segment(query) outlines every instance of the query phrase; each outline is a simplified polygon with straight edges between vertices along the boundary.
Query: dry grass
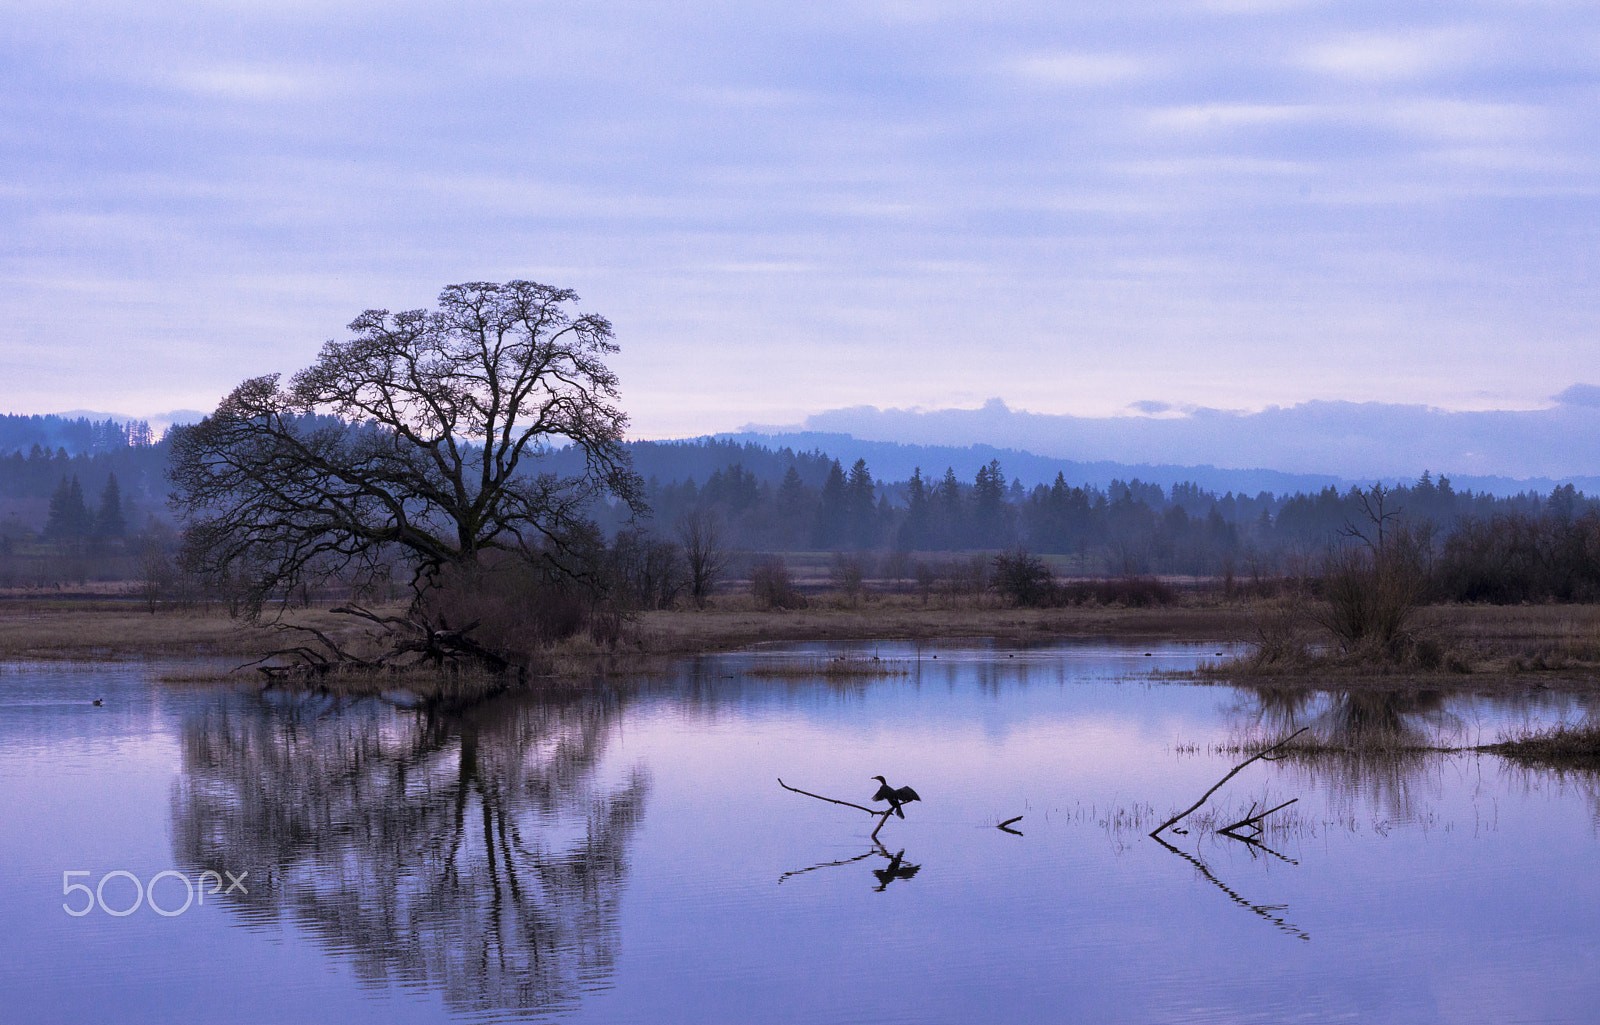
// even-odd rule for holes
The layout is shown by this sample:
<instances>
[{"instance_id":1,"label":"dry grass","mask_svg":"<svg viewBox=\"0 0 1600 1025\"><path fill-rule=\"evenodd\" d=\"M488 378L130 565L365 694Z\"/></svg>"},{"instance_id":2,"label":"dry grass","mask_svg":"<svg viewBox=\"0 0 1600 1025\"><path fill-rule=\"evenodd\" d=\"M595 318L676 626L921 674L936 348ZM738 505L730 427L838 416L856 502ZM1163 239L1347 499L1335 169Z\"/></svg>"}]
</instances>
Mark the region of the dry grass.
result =
<instances>
[{"instance_id":1,"label":"dry grass","mask_svg":"<svg viewBox=\"0 0 1600 1025\"><path fill-rule=\"evenodd\" d=\"M933 640L985 637L1044 640L1061 637L1213 640L1241 636L1248 622L1243 606L1214 603L1151 608L1071 607L1045 609L1007 608L992 604L924 605L913 596L881 596L851 608L843 599L823 595L803 610L762 610L745 596L718 597L714 606L702 611L647 612L633 623L631 644L640 650L669 655L727 650L762 642L832 640Z\"/></svg>"},{"instance_id":2,"label":"dry grass","mask_svg":"<svg viewBox=\"0 0 1600 1025\"><path fill-rule=\"evenodd\" d=\"M1414 632L1400 644L1340 651L1314 629L1310 619L1288 602L1258 602L1251 611L1251 650L1235 659L1202 667L1200 677L1222 681L1337 681L1338 687L1367 686L1383 689L1426 682L1484 690L1535 686L1588 689L1600 682L1600 605L1543 605L1509 606L1443 605L1420 609Z\"/></svg>"},{"instance_id":3,"label":"dry grass","mask_svg":"<svg viewBox=\"0 0 1600 1025\"><path fill-rule=\"evenodd\" d=\"M1482 748L1519 762L1559 768L1600 771L1600 721L1591 720L1582 724L1562 724L1543 732L1531 732Z\"/></svg>"},{"instance_id":4,"label":"dry grass","mask_svg":"<svg viewBox=\"0 0 1600 1025\"><path fill-rule=\"evenodd\" d=\"M266 632L241 625L221 611L164 612L155 616L132 604L82 601L33 601L0 602L0 657L11 659L62 659L253 654L265 649Z\"/></svg>"},{"instance_id":5,"label":"dry grass","mask_svg":"<svg viewBox=\"0 0 1600 1025\"><path fill-rule=\"evenodd\" d=\"M223 608L193 608L185 610L163 610L153 615L139 606L122 602L58 601L0 601L0 659L63 659L215 656L258 657L277 648L303 642L266 625L252 625L228 616ZM298 610L285 618L285 622L313 626L339 638L352 639L357 635L348 617L332 615L325 610Z\"/></svg>"},{"instance_id":6,"label":"dry grass","mask_svg":"<svg viewBox=\"0 0 1600 1025\"><path fill-rule=\"evenodd\" d=\"M597 677L653 671L675 657L741 648L761 642L997 638L1019 641L1065 638L1125 638L1131 640L1260 640L1263 619L1283 642L1280 603L1188 600L1174 606L1145 608L1091 606L1042 609L1006 608L987 599L925 604L914 595L876 595L852 607L843 596L823 594L801 610L763 610L748 595L718 596L710 608L642 613L626 625L617 645L601 645L582 634L546 650L535 673L542 685L582 684ZM1543 605L1539 606L1437 606L1422 610L1418 627L1442 647L1435 669L1402 663L1375 668L1355 656L1322 655L1293 641L1281 644L1288 658L1256 667L1242 661L1207 667L1198 676L1215 681L1282 682L1291 686L1390 689L1421 684L1465 686L1478 690L1542 687L1591 690L1600 680L1600 606ZM67 659L226 656L244 661L301 641L229 618L222 609L162 610L154 616L128 601L0 600L0 659ZM286 620L323 629L343 644L358 646L362 624L323 610L299 610Z\"/></svg>"}]
</instances>

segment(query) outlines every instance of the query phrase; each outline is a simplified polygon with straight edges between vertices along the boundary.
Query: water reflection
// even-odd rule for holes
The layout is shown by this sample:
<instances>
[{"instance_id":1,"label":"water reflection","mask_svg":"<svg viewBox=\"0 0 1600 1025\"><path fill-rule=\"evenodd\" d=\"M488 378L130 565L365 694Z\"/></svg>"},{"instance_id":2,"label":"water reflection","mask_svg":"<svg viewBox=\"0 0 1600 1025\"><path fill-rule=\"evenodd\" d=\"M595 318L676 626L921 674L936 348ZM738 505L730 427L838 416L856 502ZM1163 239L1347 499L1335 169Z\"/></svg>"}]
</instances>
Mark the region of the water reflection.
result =
<instances>
[{"instance_id":1,"label":"water reflection","mask_svg":"<svg viewBox=\"0 0 1600 1025\"><path fill-rule=\"evenodd\" d=\"M1209 865L1196 854L1190 854L1169 843L1158 836L1151 836L1160 846L1189 863L1207 881L1220 890L1234 903L1249 910L1281 931L1300 939L1309 941L1311 937L1306 931L1286 920L1280 913L1287 910L1288 905L1271 905L1252 902L1217 877ZM1290 864L1299 863L1258 842L1237 837L1253 852L1258 848Z\"/></svg>"},{"instance_id":2,"label":"water reflection","mask_svg":"<svg viewBox=\"0 0 1600 1025\"><path fill-rule=\"evenodd\" d=\"M1268 686L1240 688L1255 700L1250 717L1254 726L1278 734L1309 727L1307 740L1271 757L1294 767L1307 782L1321 783L1347 808L1364 799L1384 816L1399 821L1415 821L1425 798L1437 796L1438 784L1427 770L1440 752L1459 748L1464 726L1447 708L1448 694L1438 690L1317 692Z\"/></svg>"},{"instance_id":3,"label":"water reflection","mask_svg":"<svg viewBox=\"0 0 1600 1025\"><path fill-rule=\"evenodd\" d=\"M361 979L374 986L411 985L437 990L454 1011L559 1010L573 1006L583 991L607 984L617 955L617 905L626 873L627 851L646 798L648 782L640 769L607 784L596 769L621 714L617 698L590 697L559 700L504 699L458 715L403 713L373 703L341 708L335 703L218 703L189 717L182 729L182 775L174 794L174 843L179 861L194 869L249 869L251 892L234 906L247 922L290 920L347 960Z\"/></svg>"},{"instance_id":4,"label":"water reflection","mask_svg":"<svg viewBox=\"0 0 1600 1025\"><path fill-rule=\"evenodd\" d=\"M872 875L878 885L872 888L877 892L884 892L892 882L913 879L922 866L918 863L912 863L905 860L904 848L892 854L880 843L876 843L867 852L847 858L823 862L803 868L783 873L778 880L779 884L791 878L822 869L850 865L878 856L886 863L872 869Z\"/></svg>"}]
</instances>

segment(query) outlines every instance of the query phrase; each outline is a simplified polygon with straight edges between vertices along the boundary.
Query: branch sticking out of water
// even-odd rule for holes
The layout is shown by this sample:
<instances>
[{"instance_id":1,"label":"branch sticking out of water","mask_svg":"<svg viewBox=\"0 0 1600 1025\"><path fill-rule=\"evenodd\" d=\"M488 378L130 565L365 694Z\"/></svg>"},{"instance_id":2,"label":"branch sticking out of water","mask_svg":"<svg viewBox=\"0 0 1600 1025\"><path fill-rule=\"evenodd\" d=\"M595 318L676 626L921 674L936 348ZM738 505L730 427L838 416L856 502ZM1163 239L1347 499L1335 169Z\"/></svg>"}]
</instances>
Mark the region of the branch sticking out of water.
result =
<instances>
[{"instance_id":1,"label":"branch sticking out of water","mask_svg":"<svg viewBox=\"0 0 1600 1025\"><path fill-rule=\"evenodd\" d=\"M1309 727L1304 727L1277 743L1257 753L1235 767L1213 786L1194 804L1182 812L1164 822L1148 835L1159 840L1159 834L1171 826L1203 806L1210 796L1248 765L1283 747L1301 734L1308 731Z\"/></svg>"},{"instance_id":2,"label":"branch sticking out of water","mask_svg":"<svg viewBox=\"0 0 1600 1025\"><path fill-rule=\"evenodd\" d=\"M1263 830L1261 823L1268 816L1279 810L1297 802L1298 798L1291 799L1258 814L1253 813L1256 806L1253 801L1250 810L1246 817L1219 829L1218 833L1249 842L1260 836ZM1236 831L1248 827L1254 831L1247 836L1237 834Z\"/></svg>"},{"instance_id":3,"label":"branch sticking out of water","mask_svg":"<svg viewBox=\"0 0 1600 1025\"><path fill-rule=\"evenodd\" d=\"M856 808L875 815L880 814L879 810L859 805L852 802L830 798L787 785L778 777L779 785L787 790L820 800L840 805Z\"/></svg>"},{"instance_id":4,"label":"branch sticking out of water","mask_svg":"<svg viewBox=\"0 0 1600 1025\"><path fill-rule=\"evenodd\" d=\"M892 801L888 810L882 811L846 801L827 797L790 786L778 778L781 787L790 791L830 803L855 808L880 817L870 836L872 840L876 843L878 833L890 815L894 813L896 806Z\"/></svg>"},{"instance_id":5,"label":"branch sticking out of water","mask_svg":"<svg viewBox=\"0 0 1600 1025\"><path fill-rule=\"evenodd\" d=\"M1024 835L1018 830L1010 828L1012 824L1021 821L1024 816L1019 815L998 823L997 828L1005 832L1020 836Z\"/></svg>"}]
</instances>

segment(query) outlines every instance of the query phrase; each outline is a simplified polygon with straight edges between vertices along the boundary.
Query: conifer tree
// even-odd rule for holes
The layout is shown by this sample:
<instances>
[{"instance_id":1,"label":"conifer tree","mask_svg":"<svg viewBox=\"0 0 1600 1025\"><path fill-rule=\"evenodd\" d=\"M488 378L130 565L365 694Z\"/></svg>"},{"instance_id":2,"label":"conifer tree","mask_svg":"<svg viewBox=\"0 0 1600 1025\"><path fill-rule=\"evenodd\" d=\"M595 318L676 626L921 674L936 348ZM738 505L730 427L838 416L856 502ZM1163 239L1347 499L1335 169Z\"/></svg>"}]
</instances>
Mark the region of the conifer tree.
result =
<instances>
[{"instance_id":1,"label":"conifer tree","mask_svg":"<svg viewBox=\"0 0 1600 1025\"><path fill-rule=\"evenodd\" d=\"M84 502L82 487L75 473L70 479L64 477L50 499L47 524L45 530L46 536L56 539L72 539L86 537L90 532L93 520Z\"/></svg>"},{"instance_id":2,"label":"conifer tree","mask_svg":"<svg viewBox=\"0 0 1600 1025\"><path fill-rule=\"evenodd\" d=\"M119 484L114 473L110 473L104 488L101 493L98 512L95 518L94 533L98 537L117 538L124 536L126 529Z\"/></svg>"},{"instance_id":3,"label":"conifer tree","mask_svg":"<svg viewBox=\"0 0 1600 1025\"><path fill-rule=\"evenodd\" d=\"M821 493L813 539L814 544L821 549L837 548L844 544L848 512L847 507L847 483L842 467L836 458L831 465Z\"/></svg>"},{"instance_id":4,"label":"conifer tree","mask_svg":"<svg viewBox=\"0 0 1600 1025\"><path fill-rule=\"evenodd\" d=\"M871 548L876 540L876 517L875 484L864 459L858 459L850 470L846 487L846 537L851 546L860 549Z\"/></svg>"}]
</instances>

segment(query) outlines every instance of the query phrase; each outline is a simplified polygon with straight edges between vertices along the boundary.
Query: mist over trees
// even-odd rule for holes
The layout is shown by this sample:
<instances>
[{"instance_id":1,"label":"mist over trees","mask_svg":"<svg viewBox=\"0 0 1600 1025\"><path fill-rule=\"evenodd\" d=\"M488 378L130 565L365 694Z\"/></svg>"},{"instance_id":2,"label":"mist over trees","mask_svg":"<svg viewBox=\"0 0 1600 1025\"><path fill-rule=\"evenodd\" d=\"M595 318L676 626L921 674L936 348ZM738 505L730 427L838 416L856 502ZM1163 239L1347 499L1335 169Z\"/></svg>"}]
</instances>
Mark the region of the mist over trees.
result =
<instances>
[{"instance_id":1,"label":"mist over trees","mask_svg":"<svg viewBox=\"0 0 1600 1025\"><path fill-rule=\"evenodd\" d=\"M1099 486L1066 479L1025 487L995 458L964 479L951 468L919 467L906 480L881 481L863 458L846 465L822 450L773 449L750 441L620 442L638 477L637 506L598 495L571 507L571 515L592 525L579 547L598 584L626 608L656 608L697 597L679 526L704 512L715 525L717 551L702 551L700 560L748 552L719 577L748 575L761 553L880 553L886 575L915 578L917 558L1020 549L1051 558L1057 574L1086 577L1158 575L1253 579L1305 572L1359 513L1357 489L1329 487L1312 492L1243 494L1182 483L1166 487L1133 478ZM1393 490L1393 501L1408 519L1429 526L1428 568L1437 594L1475 601L1573 600L1596 592L1596 501L1568 485L1547 492L1502 496L1456 489L1448 478L1427 474ZM46 579L46 554L65 544L77 555L76 576L136 577L132 559L98 568L80 558L88 551L131 552L154 529L170 548L175 536L159 482L169 460L171 441L72 455L35 446L0 456L0 545L0 576L17 583ZM545 449L540 466L558 476L583 472L583 449ZM322 415L302 426L357 436L362 428ZM121 499L123 534L118 535L104 497L114 476Z\"/></svg>"},{"instance_id":2,"label":"mist over trees","mask_svg":"<svg viewBox=\"0 0 1600 1025\"><path fill-rule=\"evenodd\" d=\"M71 418L55 415L32 415L0 414L0 452L27 450L36 445L45 450L61 449L68 453L89 455L151 445L155 439L149 422L140 420L121 422L111 419L96 421L86 417Z\"/></svg>"}]
</instances>

